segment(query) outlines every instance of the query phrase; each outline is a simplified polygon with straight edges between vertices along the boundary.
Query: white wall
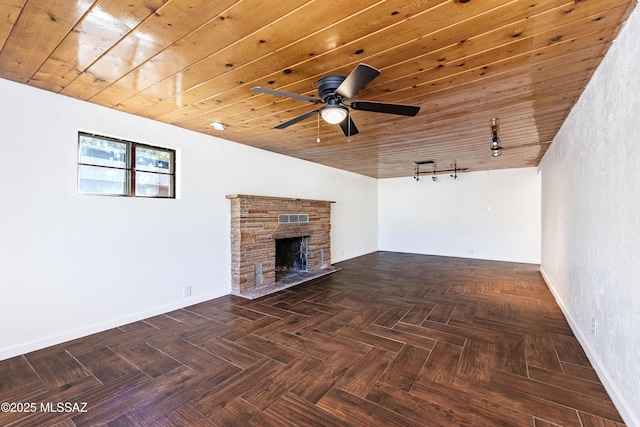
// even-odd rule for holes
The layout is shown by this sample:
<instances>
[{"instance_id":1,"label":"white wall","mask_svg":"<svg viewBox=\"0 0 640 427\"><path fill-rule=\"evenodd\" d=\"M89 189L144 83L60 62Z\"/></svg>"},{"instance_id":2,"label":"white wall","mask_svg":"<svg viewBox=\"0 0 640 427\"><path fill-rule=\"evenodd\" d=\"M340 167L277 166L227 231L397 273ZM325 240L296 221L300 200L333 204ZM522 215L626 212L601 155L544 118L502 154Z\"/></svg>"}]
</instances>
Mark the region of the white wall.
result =
<instances>
[{"instance_id":1,"label":"white wall","mask_svg":"<svg viewBox=\"0 0 640 427\"><path fill-rule=\"evenodd\" d=\"M543 170L542 272L577 336L628 425L640 426L640 299L640 77L640 10L636 9L632 14L544 157L541 166ZM597 334L592 334L592 318L596 318Z\"/></svg>"},{"instance_id":2,"label":"white wall","mask_svg":"<svg viewBox=\"0 0 640 427\"><path fill-rule=\"evenodd\" d=\"M2 203L0 212L0 360L35 349L230 293L230 271L229 202L224 195L238 193L332 200L332 261L336 262L377 250L377 180L370 178L271 153L151 121L0 79L0 145L1 149L0 188ZM82 196L77 194L77 137L78 129L174 149L178 152L179 199L171 200ZM192 286L192 296L184 299L182 292L184 285Z\"/></svg>"},{"instance_id":3,"label":"white wall","mask_svg":"<svg viewBox=\"0 0 640 427\"><path fill-rule=\"evenodd\" d=\"M437 182L433 182L430 176L424 176L417 182L411 177L379 180L379 250L519 262L540 263L540 178L536 168L524 168L463 173L455 180L447 175L440 175Z\"/></svg>"}]
</instances>

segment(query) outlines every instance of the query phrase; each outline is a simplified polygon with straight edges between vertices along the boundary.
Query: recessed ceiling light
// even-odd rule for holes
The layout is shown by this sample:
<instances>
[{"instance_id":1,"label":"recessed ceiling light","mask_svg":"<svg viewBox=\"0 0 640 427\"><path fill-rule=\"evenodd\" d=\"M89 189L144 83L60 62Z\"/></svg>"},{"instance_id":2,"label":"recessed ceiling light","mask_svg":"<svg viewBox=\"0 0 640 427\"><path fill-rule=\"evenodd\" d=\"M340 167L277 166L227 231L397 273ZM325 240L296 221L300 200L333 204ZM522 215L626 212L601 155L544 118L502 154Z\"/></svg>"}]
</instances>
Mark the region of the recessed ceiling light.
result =
<instances>
[{"instance_id":1,"label":"recessed ceiling light","mask_svg":"<svg viewBox=\"0 0 640 427\"><path fill-rule=\"evenodd\" d=\"M219 130L221 131L225 129L225 125L222 123L216 122L212 122L214 123L210 123L210 124L214 129Z\"/></svg>"}]
</instances>

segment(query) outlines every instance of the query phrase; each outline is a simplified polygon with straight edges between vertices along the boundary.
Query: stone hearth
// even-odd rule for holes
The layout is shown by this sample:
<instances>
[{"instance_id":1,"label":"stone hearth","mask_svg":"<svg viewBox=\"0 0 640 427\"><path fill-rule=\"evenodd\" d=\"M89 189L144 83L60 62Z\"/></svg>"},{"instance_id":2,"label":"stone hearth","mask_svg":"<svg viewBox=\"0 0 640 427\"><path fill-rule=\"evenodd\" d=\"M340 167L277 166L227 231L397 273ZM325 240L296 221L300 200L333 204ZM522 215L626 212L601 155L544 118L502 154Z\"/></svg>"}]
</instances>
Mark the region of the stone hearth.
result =
<instances>
[{"instance_id":1,"label":"stone hearth","mask_svg":"<svg viewBox=\"0 0 640 427\"><path fill-rule=\"evenodd\" d=\"M228 195L231 205L231 277L233 294L250 298L254 298L332 273L338 269L331 266L330 223L331 201L325 201L248 195ZM306 258L304 271L297 271L276 280L276 239L287 239L305 237Z\"/></svg>"}]
</instances>

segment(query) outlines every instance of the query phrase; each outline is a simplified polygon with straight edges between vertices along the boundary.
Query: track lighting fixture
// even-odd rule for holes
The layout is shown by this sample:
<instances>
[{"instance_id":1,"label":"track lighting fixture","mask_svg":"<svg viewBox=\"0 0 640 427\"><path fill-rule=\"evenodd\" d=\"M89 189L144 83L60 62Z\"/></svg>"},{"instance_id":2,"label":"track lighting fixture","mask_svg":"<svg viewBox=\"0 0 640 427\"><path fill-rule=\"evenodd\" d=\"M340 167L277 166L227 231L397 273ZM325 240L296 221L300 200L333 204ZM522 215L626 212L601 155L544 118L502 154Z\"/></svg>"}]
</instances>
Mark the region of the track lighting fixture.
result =
<instances>
[{"instance_id":1,"label":"track lighting fixture","mask_svg":"<svg viewBox=\"0 0 640 427\"><path fill-rule=\"evenodd\" d=\"M433 182L438 182L438 174L447 173L453 172L449 175L456 180L458 176L458 172L467 172L470 168L457 168L457 162L454 161L453 168L451 169L445 169L437 170L437 164L435 160L427 160L425 161L420 161L414 162L415 166L414 180L419 181L421 175L430 174L432 175L431 178ZM420 165L424 165L427 164L434 166L432 172L420 172Z\"/></svg>"},{"instance_id":2,"label":"track lighting fixture","mask_svg":"<svg viewBox=\"0 0 640 427\"><path fill-rule=\"evenodd\" d=\"M491 148L491 152L493 157L499 157L503 149L499 137L499 118L492 118L490 124L491 124L491 128L492 140L490 148Z\"/></svg>"}]
</instances>

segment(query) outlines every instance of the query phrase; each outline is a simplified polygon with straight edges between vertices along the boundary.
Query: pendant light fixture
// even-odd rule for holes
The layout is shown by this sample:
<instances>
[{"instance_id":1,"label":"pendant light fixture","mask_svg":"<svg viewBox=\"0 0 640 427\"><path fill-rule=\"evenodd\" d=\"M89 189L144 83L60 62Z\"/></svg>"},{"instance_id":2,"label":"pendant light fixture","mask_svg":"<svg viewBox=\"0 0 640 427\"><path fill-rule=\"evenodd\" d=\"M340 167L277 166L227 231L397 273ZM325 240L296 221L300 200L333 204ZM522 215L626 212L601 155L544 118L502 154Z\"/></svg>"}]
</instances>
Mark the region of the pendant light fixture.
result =
<instances>
[{"instance_id":1,"label":"pendant light fixture","mask_svg":"<svg viewBox=\"0 0 640 427\"><path fill-rule=\"evenodd\" d=\"M490 148L491 148L491 152L493 157L499 157L503 149L499 137L499 118L492 118L490 122L491 128L492 140Z\"/></svg>"}]
</instances>

